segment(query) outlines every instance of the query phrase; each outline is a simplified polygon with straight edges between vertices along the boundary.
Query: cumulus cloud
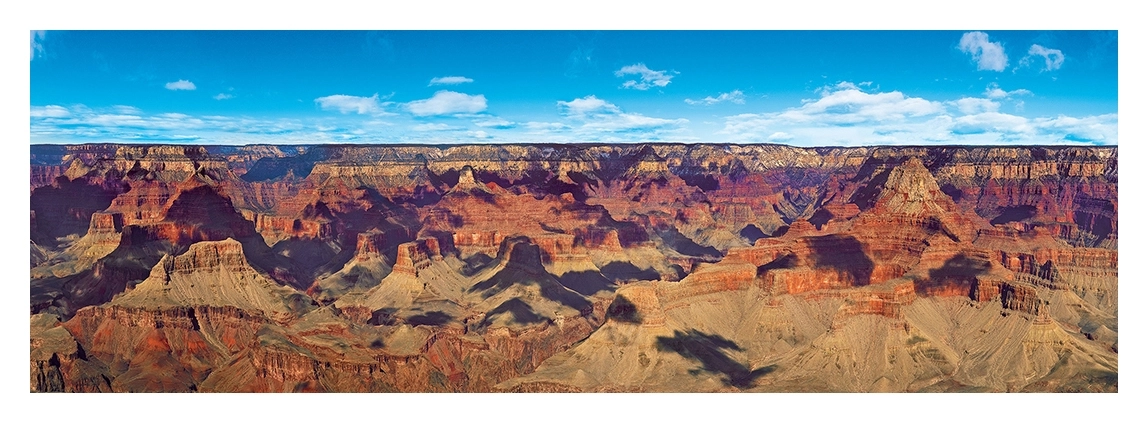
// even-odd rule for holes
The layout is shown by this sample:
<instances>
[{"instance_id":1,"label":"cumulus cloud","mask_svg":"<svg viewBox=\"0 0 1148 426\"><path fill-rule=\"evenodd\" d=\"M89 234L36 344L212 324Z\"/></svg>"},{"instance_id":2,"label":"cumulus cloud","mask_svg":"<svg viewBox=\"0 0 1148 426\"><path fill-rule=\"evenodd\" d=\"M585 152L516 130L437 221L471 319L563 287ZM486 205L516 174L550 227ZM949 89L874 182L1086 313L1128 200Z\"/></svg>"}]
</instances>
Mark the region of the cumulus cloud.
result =
<instances>
[{"instance_id":1,"label":"cumulus cloud","mask_svg":"<svg viewBox=\"0 0 1148 426\"><path fill-rule=\"evenodd\" d=\"M640 90L647 90L651 87L666 87L670 82L676 72L669 72L664 70L658 71L652 70L642 63L626 66L614 72L617 77L623 77L627 75L638 75L640 80L629 80L623 83L622 87Z\"/></svg>"},{"instance_id":2,"label":"cumulus cloud","mask_svg":"<svg viewBox=\"0 0 1148 426\"><path fill-rule=\"evenodd\" d=\"M685 119L667 119L651 117L635 113L627 113L617 106L593 95L568 101L561 101L557 103L561 113L565 116L580 123L580 130L594 133L605 132L620 132L651 131L657 129L667 129L680 127L689 121Z\"/></svg>"},{"instance_id":3,"label":"cumulus cloud","mask_svg":"<svg viewBox=\"0 0 1148 426\"><path fill-rule=\"evenodd\" d=\"M779 119L794 122L820 123L839 125L848 125L868 122L898 120L934 114L943 110L940 103L919 98L909 97L898 91L878 93L866 93L850 83L840 83L835 89L825 88L819 92L823 96L816 100L805 100L801 107L789 109L778 115Z\"/></svg>"},{"instance_id":4,"label":"cumulus cloud","mask_svg":"<svg viewBox=\"0 0 1148 426\"><path fill-rule=\"evenodd\" d=\"M1061 116L1032 118L1001 112L1001 104L996 100L1031 93L1022 89L1007 92L991 84L983 97L965 97L953 101L939 102L905 96L899 92L877 93L858 92L852 84L840 84L819 90L820 99L803 101L801 106L778 111L755 114L742 114L726 117L725 128L718 133L730 135L735 141L778 142L820 146L844 145L947 143L954 144L1034 144L1067 143L1117 144L1117 114L1082 117Z\"/></svg>"},{"instance_id":5,"label":"cumulus cloud","mask_svg":"<svg viewBox=\"0 0 1148 426\"><path fill-rule=\"evenodd\" d=\"M498 118L485 118L487 119L477 120L473 122L476 125L482 127L491 128L506 129L515 127L516 123L504 119Z\"/></svg>"},{"instance_id":6,"label":"cumulus cloud","mask_svg":"<svg viewBox=\"0 0 1148 426\"><path fill-rule=\"evenodd\" d=\"M727 101L736 104L744 104L745 100L744 93L739 90L735 90L727 93L720 93L718 97L708 96L701 100L685 99L685 103L692 105L705 105L707 106Z\"/></svg>"},{"instance_id":7,"label":"cumulus cloud","mask_svg":"<svg viewBox=\"0 0 1148 426\"><path fill-rule=\"evenodd\" d=\"M1061 51L1057 49L1051 49L1034 43L1030 48L1027 56L1022 59L1022 65L1026 65L1030 64L1032 60L1039 56L1044 58L1045 66L1041 71L1051 71L1059 69L1064 63L1065 57Z\"/></svg>"},{"instance_id":8,"label":"cumulus cloud","mask_svg":"<svg viewBox=\"0 0 1148 426\"><path fill-rule=\"evenodd\" d=\"M44 44L44 40L46 36L46 31L38 30L34 30L30 32L30 61L34 60L38 56L43 56L45 51Z\"/></svg>"},{"instance_id":9,"label":"cumulus cloud","mask_svg":"<svg viewBox=\"0 0 1148 426\"><path fill-rule=\"evenodd\" d=\"M986 88L984 95L991 99L1011 98L1015 96L1032 95L1031 91L1024 89L1018 89L1011 91L1006 91L1002 89L995 83L990 83Z\"/></svg>"},{"instance_id":10,"label":"cumulus cloud","mask_svg":"<svg viewBox=\"0 0 1148 426\"><path fill-rule=\"evenodd\" d=\"M1116 113L1078 118L1061 115L1054 118L1048 117L1031 120L1033 127L1042 134L1057 137L1061 140L1069 142L1082 142L1099 144L1104 143L1115 143L1117 139L1118 120Z\"/></svg>"},{"instance_id":11,"label":"cumulus cloud","mask_svg":"<svg viewBox=\"0 0 1148 426\"><path fill-rule=\"evenodd\" d=\"M214 96L213 95L213 99L218 100L224 100L233 98L233 95L224 93L220 93Z\"/></svg>"},{"instance_id":12,"label":"cumulus cloud","mask_svg":"<svg viewBox=\"0 0 1148 426\"><path fill-rule=\"evenodd\" d=\"M174 91L181 90L196 90L195 84L187 80L181 80L183 79L173 82L169 82L165 84L165 89Z\"/></svg>"},{"instance_id":13,"label":"cumulus cloud","mask_svg":"<svg viewBox=\"0 0 1148 426\"><path fill-rule=\"evenodd\" d=\"M345 114L353 112L362 115L379 115L385 113L378 94L377 93L370 97L364 97L338 94L317 98L314 101L324 110L335 110Z\"/></svg>"},{"instance_id":14,"label":"cumulus cloud","mask_svg":"<svg viewBox=\"0 0 1148 426\"><path fill-rule=\"evenodd\" d=\"M465 83L470 83L475 80L465 77L461 76L446 76L444 77L439 77L433 78L430 82L428 86L441 85L455 85Z\"/></svg>"},{"instance_id":15,"label":"cumulus cloud","mask_svg":"<svg viewBox=\"0 0 1148 426\"><path fill-rule=\"evenodd\" d=\"M987 33L977 31L965 33L962 37L959 43L959 49L963 52L969 54L977 64L977 70L1003 71L1008 64L1008 60L1003 47L1000 42L990 42Z\"/></svg>"},{"instance_id":16,"label":"cumulus cloud","mask_svg":"<svg viewBox=\"0 0 1148 426\"><path fill-rule=\"evenodd\" d=\"M989 99L979 98L972 98L966 97L951 103L963 114L977 114L987 112L996 112L999 110L1000 104Z\"/></svg>"},{"instance_id":17,"label":"cumulus cloud","mask_svg":"<svg viewBox=\"0 0 1148 426\"><path fill-rule=\"evenodd\" d=\"M558 101L558 106L564 115L575 117L584 117L590 114L611 114L620 113L621 111L618 107L593 95L575 99L571 101Z\"/></svg>"},{"instance_id":18,"label":"cumulus cloud","mask_svg":"<svg viewBox=\"0 0 1148 426\"><path fill-rule=\"evenodd\" d=\"M980 134L991 132L1008 135L1030 133L1033 129L1026 118L1019 116L995 112L984 112L975 114L967 115L956 118L950 128L951 132L958 135Z\"/></svg>"},{"instance_id":19,"label":"cumulus cloud","mask_svg":"<svg viewBox=\"0 0 1148 426\"><path fill-rule=\"evenodd\" d=\"M767 140L773 142L786 142L792 140L794 136L785 132L775 132L768 137Z\"/></svg>"},{"instance_id":20,"label":"cumulus cloud","mask_svg":"<svg viewBox=\"0 0 1148 426\"><path fill-rule=\"evenodd\" d=\"M56 118L69 116L70 114L69 110L64 107L56 105L48 105L46 106L35 106L31 107L30 114L31 118L39 118L52 117Z\"/></svg>"},{"instance_id":21,"label":"cumulus cloud","mask_svg":"<svg viewBox=\"0 0 1148 426\"><path fill-rule=\"evenodd\" d=\"M470 95L463 93L442 90L435 93L431 98L409 102L405 106L411 113L417 116L424 116L475 113L483 111L487 108L487 102L484 95Z\"/></svg>"}]
</instances>

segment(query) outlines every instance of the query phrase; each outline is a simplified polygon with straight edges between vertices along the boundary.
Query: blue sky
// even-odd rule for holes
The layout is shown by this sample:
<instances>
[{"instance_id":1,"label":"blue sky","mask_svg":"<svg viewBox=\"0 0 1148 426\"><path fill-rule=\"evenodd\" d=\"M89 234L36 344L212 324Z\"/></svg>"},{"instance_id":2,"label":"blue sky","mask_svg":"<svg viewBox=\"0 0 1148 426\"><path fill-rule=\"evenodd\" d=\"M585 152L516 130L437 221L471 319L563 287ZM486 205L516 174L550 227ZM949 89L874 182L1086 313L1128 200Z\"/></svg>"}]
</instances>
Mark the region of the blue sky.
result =
<instances>
[{"instance_id":1,"label":"blue sky","mask_svg":"<svg viewBox=\"0 0 1148 426\"><path fill-rule=\"evenodd\" d=\"M1117 36L1115 32L1057 31L285 31L35 31L30 34L30 126L32 143L82 143L89 142L231 144L268 143L440 143L681 141L686 142L782 143L805 146L892 144L1117 144Z\"/></svg>"}]
</instances>

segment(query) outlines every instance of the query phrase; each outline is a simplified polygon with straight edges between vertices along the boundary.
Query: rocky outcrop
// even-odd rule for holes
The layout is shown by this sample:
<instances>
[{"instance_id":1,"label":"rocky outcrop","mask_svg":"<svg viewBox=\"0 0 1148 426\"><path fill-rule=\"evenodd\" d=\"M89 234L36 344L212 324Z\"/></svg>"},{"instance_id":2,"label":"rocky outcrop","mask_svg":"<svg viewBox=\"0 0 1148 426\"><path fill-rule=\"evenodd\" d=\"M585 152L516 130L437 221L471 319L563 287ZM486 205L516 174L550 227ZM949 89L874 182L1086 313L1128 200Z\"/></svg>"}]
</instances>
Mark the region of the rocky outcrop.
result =
<instances>
[{"instance_id":1,"label":"rocky outcrop","mask_svg":"<svg viewBox=\"0 0 1148 426\"><path fill-rule=\"evenodd\" d=\"M398 251L393 269L393 273L406 274L418 277L419 270L420 271L429 267L431 261L441 261L443 258L437 239L433 238L422 238L414 242L403 243L398 246Z\"/></svg>"}]
</instances>

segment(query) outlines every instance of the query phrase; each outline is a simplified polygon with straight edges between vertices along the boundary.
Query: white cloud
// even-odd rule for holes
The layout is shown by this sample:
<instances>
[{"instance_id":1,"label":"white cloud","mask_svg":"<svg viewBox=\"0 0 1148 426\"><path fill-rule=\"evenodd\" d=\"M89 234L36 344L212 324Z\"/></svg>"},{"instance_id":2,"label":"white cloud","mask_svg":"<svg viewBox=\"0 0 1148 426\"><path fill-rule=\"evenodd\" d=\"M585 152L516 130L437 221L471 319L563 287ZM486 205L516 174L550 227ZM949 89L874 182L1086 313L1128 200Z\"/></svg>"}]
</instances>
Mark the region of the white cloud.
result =
<instances>
[{"instance_id":1,"label":"white cloud","mask_svg":"<svg viewBox=\"0 0 1148 426\"><path fill-rule=\"evenodd\" d=\"M571 127L563 123L551 122L526 122L523 126L530 130L541 131L555 131L568 129Z\"/></svg>"},{"instance_id":2,"label":"white cloud","mask_svg":"<svg viewBox=\"0 0 1148 426\"><path fill-rule=\"evenodd\" d=\"M296 119L258 119L217 115L197 116L172 112L147 115L137 108L121 105L105 108L93 109L78 105L66 107L49 105L32 107L30 129L33 143L142 142L190 142L214 144L287 143L320 143L346 141L345 137L316 130L320 128L329 129L336 126L321 126ZM335 127L357 140L381 140L378 136L358 137L365 134L364 129L348 129Z\"/></svg>"},{"instance_id":3,"label":"white cloud","mask_svg":"<svg viewBox=\"0 0 1148 426\"><path fill-rule=\"evenodd\" d=\"M474 138L479 139L487 139L493 137L486 132L481 130L477 130L479 131L468 131L467 134L468 135Z\"/></svg>"},{"instance_id":4,"label":"white cloud","mask_svg":"<svg viewBox=\"0 0 1148 426\"><path fill-rule=\"evenodd\" d=\"M795 137L789 133L783 132L775 132L768 137L767 140L773 142L786 142L791 140Z\"/></svg>"},{"instance_id":5,"label":"white cloud","mask_svg":"<svg viewBox=\"0 0 1148 426\"><path fill-rule=\"evenodd\" d=\"M1078 118L1061 115L1055 118L1042 118L1034 119L1032 124L1040 133L1057 137L1062 141L1071 142L1104 143L1116 143L1118 134L1118 120L1116 114L1107 114L1103 115Z\"/></svg>"},{"instance_id":6,"label":"white cloud","mask_svg":"<svg viewBox=\"0 0 1148 426\"><path fill-rule=\"evenodd\" d=\"M488 119L474 121L473 123L478 126L482 127L504 129L512 128L516 126L516 123L504 119L498 118L486 118Z\"/></svg>"},{"instance_id":7,"label":"white cloud","mask_svg":"<svg viewBox=\"0 0 1148 426\"><path fill-rule=\"evenodd\" d=\"M642 63L632 65L626 66L616 71L615 74L618 77L635 74L640 76L640 81L636 80L629 80L623 83L623 88L631 88L639 90L646 90L653 86L660 87L666 87L674 76L665 70L659 71L652 70ZM677 75L677 72L672 73Z\"/></svg>"},{"instance_id":8,"label":"white cloud","mask_svg":"<svg viewBox=\"0 0 1148 426\"><path fill-rule=\"evenodd\" d=\"M728 101L735 104L744 104L745 100L744 93L739 90L735 90L727 93L720 93L718 97L707 96L705 99L699 100L685 99L685 103L692 105L705 105L707 106L722 102Z\"/></svg>"},{"instance_id":9,"label":"white cloud","mask_svg":"<svg viewBox=\"0 0 1148 426\"><path fill-rule=\"evenodd\" d=\"M50 117L55 118L66 117L70 115L70 113L68 109L64 107L56 105L49 105L41 107L33 106L30 111L30 116L33 118L41 118Z\"/></svg>"},{"instance_id":10,"label":"white cloud","mask_svg":"<svg viewBox=\"0 0 1148 426\"><path fill-rule=\"evenodd\" d=\"M685 124L689 121L685 119L666 119L650 117L639 114L624 113L605 117L601 119L587 121L581 128L588 130L613 132L650 129L674 126L680 126Z\"/></svg>"},{"instance_id":11,"label":"white cloud","mask_svg":"<svg viewBox=\"0 0 1148 426\"><path fill-rule=\"evenodd\" d=\"M582 117L592 114L614 114L622 112L618 107L610 103L600 99L593 95L590 95L586 97L578 98L568 102L564 101L558 101L558 105L562 111L564 115L575 117Z\"/></svg>"},{"instance_id":12,"label":"white cloud","mask_svg":"<svg viewBox=\"0 0 1148 426\"><path fill-rule=\"evenodd\" d=\"M1045 61L1045 66L1041 71L1051 71L1059 69L1064 63L1065 57L1061 50L1047 48L1037 44L1033 44L1030 48L1026 57L1022 59L1022 64L1027 65L1030 63L1031 59L1037 56L1043 57Z\"/></svg>"},{"instance_id":13,"label":"white cloud","mask_svg":"<svg viewBox=\"0 0 1148 426\"><path fill-rule=\"evenodd\" d=\"M132 106L122 105L113 105L110 110L118 114L123 114L136 115L143 114L143 111L140 109Z\"/></svg>"},{"instance_id":14,"label":"white cloud","mask_svg":"<svg viewBox=\"0 0 1148 426\"><path fill-rule=\"evenodd\" d=\"M898 91L871 94L860 90L850 83L840 83L837 90L826 88L820 91L822 98L815 100L805 100L801 107L789 109L779 114L778 118L785 121L845 125L879 121L902 120L908 117L919 117L938 113L943 110L941 103L918 98L907 97Z\"/></svg>"},{"instance_id":15,"label":"white cloud","mask_svg":"<svg viewBox=\"0 0 1148 426\"><path fill-rule=\"evenodd\" d=\"M34 30L30 32L30 61L34 60L38 55L43 57L45 50L43 43L46 36L46 31L38 30Z\"/></svg>"},{"instance_id":16,"label":"white cloud","mask_svg":"<svg viewBox=\"0 0 1148 426\"><path fill-rule=\"evenodd\" d=\"M617 106L593 95L568 101L561 101L557 103L563 115L581 123L580 130L596 134L602 132L620 132L651 131L657 129L666 129L679 127L689 122L685 119L668 119L649 117L641 114L624 112Z\"/></svg>"},{"instance_id":17,"label":"white cloud","mask_svg":"<svg viewBox=\"0 0 1148 426\"><path fill-rule=\"evenodd\" d=\"M317 98L314 101L324 110L335 110L345 114L353 112L362 115L381 115L386 114L384 110L378 94L377 93L370 97L364 97L338 94Z\"/></svg>"},{"instance_id":18,"label":"white cloud","mask_svg":"<svg viewBox=\"0 0 1148 426\"><path fill-rule=\"evenodd\" d=\"M454 127L444 123L423 123L411 127L412 130L419 132L431 132L438 131L457 130L461 129Z\"/></svg>"},{"instance_id":19,"label":"white cloud","mask_svg":"<svg viewBox=\"0 0 1148 426\"><path fill-rule=\"evenodd\" d=\"M979 98L972 98L966 97L951 103L956 106L958 110L963 114L977 114L987 112L996 112L999 110L1000 104L989 99Z\"/></svg>"},{"instance_id":20,"label":"white cloud","mask_svg":"<svg viewBox=\"0 0 1148 426\"><path fill-rule=\"evenodd\" d=\"M436 92L431 98L409 102L405 106L411 113L417 116L424 116L475 113L483 111L487 108L486 98L482 95L473 95L445 90Z\"/></svg>"},{"instance_id":21,"label":"white cloud","mask_svg":"<svg viewBox=\"0 0 1148 426\"><path fill-rule=\"evenodd\" d=\"M855 90L858 85L839 84L818 90L820 99L804 100L801 106L778 111L755 114L742 114L726 117L725 126L718 134L730 135L732 141L779 142L810 146L943 143L954 144L1035 144L1068 143L1117 144L1117 114L1085 117L1060 116L1056 117L1030 118L1001 112L1001 103L997 100L1032 93L1022 89L1007 92L993 84L986 89L984 98L968 97L942 103L919 98L908 97L898 92L868 93ZM1023 109L1023 103L1015 100L1018 111Z\"/></svg>"},{"instance_id":22,"label":"white cloud","mask_svg":"<svg viewBox=\"0 0 1148 426\"><path fill-rule=\"evenodd\" d=\"M996 83L990 83L986 88L984 95L991 99L1010 98L1014 96L1030 95L1034 94L1030 91L1025 89L1018 89L1011 91L1005 91L999 87Z\"/></svg>"},{"instance_id":23,"label":"white cloud","mask_svg":"<svg viewBox=\"0 0 1148 426\"><path fill-rule=\"evenodd\" d=\"M959 48L963 52L971 55L973 60L977 62L977 70L1003 71L1008 64L1008 60L1003 47L1000 42L990 42L987 33L977 31L965 33L962 37L959 43Z\"/></svg>"},{"instance_id":24,"label":"white cloud","mask_svg":"<svg viewBox=\"0 0 1148 426\"><path fill-rule=\"evenodd\" d=\"M1030 133L1033 129L1026 118L1018 116L996 112L983 112L980 113L962 116L955 119L950 129L952 133L960 135L989 133L990 132L1004 134L1017 134Z\"/></svg>"},{"instance_id":25,"label":"white cloud","mask_svg":"<svg viewBox=\"0 0 1148 426\"><path fill-rule=\"evenodd\" d=\"M444 77L439 77L433 78L430 82L428 86L441 85L455 85L465 83L470 83L475 80L465 77L461 76L446 76Z\"/></svg>"},{"instance_id":26,"label":"white cloud","mask_svg":"<svg viewBox=\"0 0 1148 426\"><path fill-rule=\"evenodd\" d=\"M166 89L175 91L176 90L196 90L195 84L187 80L181 80L183 79L173 82L166 83L165 86Z\"/></svg>"},{"instance_id":27,"label":"white cloud","mask_svg":"<svg viewBox=\"0 0 1148 426\"><path fill-rule=\"evenodd\" d=\"M234 96L230 94L222 93L216 94L218 95L213 96L213 99L218 100L224 100L233 98Z\"/></svg>"}]
</instances>

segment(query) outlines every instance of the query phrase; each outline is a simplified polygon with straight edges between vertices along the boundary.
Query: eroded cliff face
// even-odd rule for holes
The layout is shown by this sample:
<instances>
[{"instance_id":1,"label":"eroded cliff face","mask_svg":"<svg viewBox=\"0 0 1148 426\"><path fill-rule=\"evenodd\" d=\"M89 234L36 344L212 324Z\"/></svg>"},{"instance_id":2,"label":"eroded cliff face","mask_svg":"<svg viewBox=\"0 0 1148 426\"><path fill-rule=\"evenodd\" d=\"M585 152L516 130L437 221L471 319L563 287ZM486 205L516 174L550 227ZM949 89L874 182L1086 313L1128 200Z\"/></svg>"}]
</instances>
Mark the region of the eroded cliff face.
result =
<instances>
[{"instance_id":1,"label":"eroded cliff face","mask_svg":"<svg viewBox=\"0 0 1148 426\"><path fill-rule=\"evenodd\" d=\"M293 392L316 391L876 391L1115 391L1117 387L1117 153L1115 147L940 147L800 148L781 146L638 144L633 145L451 146L271 146L225 147L91 145L31 147L31 390L36 391L140 391Z\"/></svg>"}]
</instances>

